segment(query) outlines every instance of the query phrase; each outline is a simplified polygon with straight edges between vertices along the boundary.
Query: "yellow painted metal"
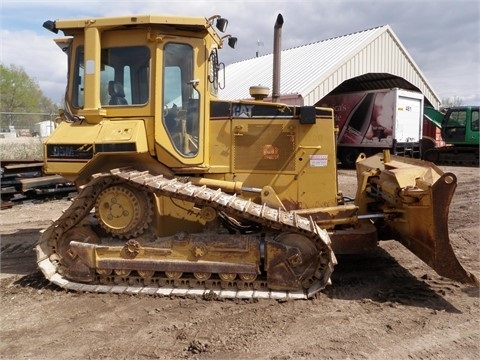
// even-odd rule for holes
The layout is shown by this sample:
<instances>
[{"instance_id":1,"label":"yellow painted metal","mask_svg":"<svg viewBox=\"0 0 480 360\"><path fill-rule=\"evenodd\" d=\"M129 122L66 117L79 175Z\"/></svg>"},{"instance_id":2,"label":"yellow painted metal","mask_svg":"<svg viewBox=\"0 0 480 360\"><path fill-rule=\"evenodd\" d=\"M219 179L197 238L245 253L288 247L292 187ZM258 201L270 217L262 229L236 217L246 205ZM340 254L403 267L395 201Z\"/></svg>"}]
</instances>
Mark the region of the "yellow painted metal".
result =
<instances>
[{"instance_id":1,"label":"yellow painted metal","mask_svg":"<svg viewBox=\"0 0 480 360\"><path fill-rule=\"evenodd\" d=\"M209 168L208 173L231 173L232 166L231 161L232 148L231 123L230 119L217 119L209 121L209 126L210 130L207 135L209 141L205 144L208 148L209 158Z\"/></svg>"},{"instance_id":2,"label":"yellow painted metal","mask_svg":"<svg viewBox=\"0 0 480 360\"><path fill-rule=\"evenodd\" d=\"M225 181L207 178L205 177L191 177L187 179L193 184L201 186L204 185L213 188L217 188L221 189L226 192L231 193L236 193L240 194L242 191L242 183L240 182Z\"/></svg>"},{"instance_id":3,"label":"yellow painted metal","mask_svg":"<svg viewBox=\"0 0 480 360\"><path fill-rule=\"evenodd\" d=\"M87 112L86 122L100 122L105 114L106 116L106 112L101 110L100 95L100 74L100 53L101 49L100 36L100 29L96 27L85 27L85 57L84 61L85 69L85 88L89 90L85 92L84 105L84 111Z\"/></svg>"},{"instance_id":4,"label":"yellow painted metal","mask_svg":"<svg viewBox=\"0 0 480 360\"><path fill-rule=\"evenodd\" d=\"M202 231L207 220L203 217L200 209L194 207L194 204L189 202L162 197L156 197L156 209L157 213L156 220L156 233L160 236L169 236L181 232L197 233Z\"/></svg>"},{"instance_id":5,"label":"yellow painted metal","mask_svg":"<svg viewBox=\"0 0 480 360\"><path fill-rule=\"evenodd\" d=\"M45 152L45 160L44 169L46 173L59 174L68 179L75 180L81 175L87 165L91 166L99 156L107 154L114 156L117 154L131 155L136 154L148 153L149 149L143 119L118 122L105 120L100 123L92 124L75 122L71 123L63 121L58 126L52 135L44 142ZM113 147L111 151L99 153L95 154L92 159L68 158L52 158L47 155L46 147L51 146L59 148L63 145L74 145L75 147L84 151L93 149L102 144L118 145L118 148ZM133 151L121 151L123 144L132 144ZM109 164L109 169L116 167L114 162ZM95 172L102 171L102 167L98 167Z\"/></svg>"},{"instance_id":6,"label":"yellow painted metal","mask_svg":"<svg viewBox=\"0 0 480 360\"><path fill-rule=\"evenodd\" d=\"M72 253L81 257L89 267L103 269L109 267L122 271L139 269L149 271L155 270L164 271L168 277L175 278L181 272L177 269L188 266L192 268L197 267L199 271L186 271L191 272L206 272L207 268L214 272L219 272L222 280L231 281L235 279L237 272L252 274L257 274L261 256L260 250L257 239L253 236L227 236L216 238L209 236L182 234L171 237L164 237L159 239L154 243L140 243L135 240L128 240L125 245L113 246L106 246L75 242L71 244Z\"/></svg>"},{"instance_id":7,"label":"yellow painted metal","mask_svg":"<svg viewBox=\"0 0 480 360\"><path fill-rule=\"evenodd\" d=\"M104 121L99 129L99 133L95 141L96 144L107 143L136 143L136 152L140 153L149 151L143 119L138 119L136 120L125 120L120 122L110 121Z\"/></svg>"},{"instance_id":8,"label":"yellow painted metal","mask_svg":"<svg viewBox=\"0 0 480 360\"><path fill-rule=\"evenodd\" d=\"M197 32L204 30L216 43L220 48L222 45L222 41L218 35L212 27L212 24L204 17L181 16L165 15L152 15L147 14L140 15L113 17L95 18L88 18L69 20L56 20L56 27L63 30L66 35L76 35L86 27L102 29L102 31L122 26L134 25L146 27L149 25L153 27L158 26L180 27L184 29L190 29ZM181 30L177 30L179 33Z\"/></svg>"},{"instance_id":9,"label":"yellow painted metal","mask_svg":"<svg viewBox=\"0 0 480 360\"><path fill-rule=\"evenodd\" d=\"M147 194L125 185L114 185L105 189L99 194L95 208L95 212L99 223L107 232L117 236L128 238L142 234L152 220L152 210L150 198Z\"/></svg>"},{"instance_id":10,"label":"yellow painted metal","mask_svg":"<svg viewBox=\"0 0 480 360\"><path fill-rule=\"evenodd\" d=\"M231 147L232 167L236 179L243 182L246 187L257 187L261 188L266 185L271 186L286 208L291 210L296 209L337 205L336 154L333 114L330 109L331 116L326 116L318 119L316 124L312 125L301 124L296 120L268 119L256 118L252 119L236 118L232 119L232 143ZM225 140L223 137L221 143L223 147Z\"/></svg>"},{"instance_id":11,"label":"yellow painted metal","mask_svg":"<svg viewBox=\"0 0 480 360\"><path fill-rule=\"evenodd\" d=\"M464 269L456 257L449 238L448 225L449 206L457 183L456 176L451 173L445 173L433 164L425 161L403 158L387 154L379 154L367 159L357 162L357 174L360 185L357 190L356 204L360 207L360 214L368 212L372 205L380 212L384 214L384 221L379 235L382 240L394 239L399 241L407 248L431 267L439 274L459 281L478 285L478 281L475 276Z\"/></svg>"},{"instance_id":12,"label":"yellow painted metal","mask_svg":"<svg viewBox=\"0 0 480 360\"><path fill-rule=\"evenodd\" d=\"M278 196L274 190L271 186L264 186L261 192L261 202L272 208L286 210L285 205L283 204Z\"/></svg>"},{"instance_id":13,"label":"yellow painted metal","mask_svg":"<svg viewBox=\"0 0 480 360\"><path fill-rule=\"evenodd\" d=\"M315 125L298 125L298 147L296 157L298 165L298 196L299 208L310 208L336 206L337 202L338 187L337 183L336 146L336 142L333 113L332 109L322 109L326 113L331 115L320 117ZM320 145L320 149L315 147Z\"/></svg>"}]
</instances>

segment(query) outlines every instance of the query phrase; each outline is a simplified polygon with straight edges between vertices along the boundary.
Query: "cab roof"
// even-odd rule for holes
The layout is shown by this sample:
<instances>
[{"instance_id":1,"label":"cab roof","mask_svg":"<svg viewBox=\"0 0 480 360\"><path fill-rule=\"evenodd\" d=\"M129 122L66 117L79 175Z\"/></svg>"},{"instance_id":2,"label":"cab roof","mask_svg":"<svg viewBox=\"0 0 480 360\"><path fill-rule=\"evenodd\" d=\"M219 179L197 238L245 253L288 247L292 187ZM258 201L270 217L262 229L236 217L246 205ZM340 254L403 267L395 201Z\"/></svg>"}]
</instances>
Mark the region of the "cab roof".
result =
<instances>
[{"instance_id":1,"label":"cab roof","mask_svg":"<svg viewBox=\"0 0 480 360\"><path fill-rule=\"evenodd\" d=\"M209 19L202 17L164 15L163 15L137 15L113 17L85 18L80 19L56 20L55 25L56 29L63 31L66 36L72 36L82 32L84 28L95 27L104 30L119 28L123 28L148 27L148 25L161 25L168 26L180 31L200 32L207 32L220 44L221 40Z\"/></svg>"}]
</instances>

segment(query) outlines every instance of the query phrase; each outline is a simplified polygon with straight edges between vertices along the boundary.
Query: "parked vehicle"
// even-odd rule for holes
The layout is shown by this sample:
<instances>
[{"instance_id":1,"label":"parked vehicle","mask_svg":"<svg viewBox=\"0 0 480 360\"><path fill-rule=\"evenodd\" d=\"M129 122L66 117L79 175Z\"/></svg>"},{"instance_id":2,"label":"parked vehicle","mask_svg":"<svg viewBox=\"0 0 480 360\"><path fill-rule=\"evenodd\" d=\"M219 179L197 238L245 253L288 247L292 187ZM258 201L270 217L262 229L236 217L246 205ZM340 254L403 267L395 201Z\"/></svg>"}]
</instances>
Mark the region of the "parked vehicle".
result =
<instances>
[{"instance_id":1,"label":"parked vehicle","mask_svg":"<svg viewBox=\"0 0 480 360\"><path fill-rule=\"evenodd\" d=\"M395 155L420 158L420 141L422 137L423 105L424 96L420 93L395 88L389 89L357 92L329 95L321 100L322 106L334 108L336 125L339 129L338 144L338 158L345 167L353 168L358 155L362 153L372 155L383 149L388 149Z\"/></svg>"},{"instance_id":2,"label":"parked vehicle","mask_svg":"<svg viewBox=\"0 0 480 360\"><path fill-rule=\"evenodd\" d=\"M425 117L441 130L441 134L446 146L434 146L434 144L422 154L424 159L438 164L479 166L479 106L457 106L445 109L445 112L441 112L431 107L425 107L424 111Z\"/></svg>"}]
</instances>

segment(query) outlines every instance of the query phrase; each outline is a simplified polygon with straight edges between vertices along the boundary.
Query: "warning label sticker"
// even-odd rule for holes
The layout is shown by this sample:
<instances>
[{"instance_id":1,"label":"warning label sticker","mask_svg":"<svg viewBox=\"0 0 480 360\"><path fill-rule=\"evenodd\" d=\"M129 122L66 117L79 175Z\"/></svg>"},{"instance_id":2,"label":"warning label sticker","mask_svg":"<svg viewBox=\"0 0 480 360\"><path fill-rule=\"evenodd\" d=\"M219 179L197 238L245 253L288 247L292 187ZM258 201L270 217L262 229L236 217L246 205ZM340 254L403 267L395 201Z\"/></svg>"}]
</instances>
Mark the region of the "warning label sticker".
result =
<instances>
[{"instance_id":1,"label":"warning label sticker","mask_svg":"<svg viewBox=\"0 0 480 360\"><path fill-rule=\"evenodd\" d=\"M310 155L310 166L313 167L323 167L327 166L328 162L328 155L323 155L317 154L315 155Z\"/></svg>"}]
</instances>

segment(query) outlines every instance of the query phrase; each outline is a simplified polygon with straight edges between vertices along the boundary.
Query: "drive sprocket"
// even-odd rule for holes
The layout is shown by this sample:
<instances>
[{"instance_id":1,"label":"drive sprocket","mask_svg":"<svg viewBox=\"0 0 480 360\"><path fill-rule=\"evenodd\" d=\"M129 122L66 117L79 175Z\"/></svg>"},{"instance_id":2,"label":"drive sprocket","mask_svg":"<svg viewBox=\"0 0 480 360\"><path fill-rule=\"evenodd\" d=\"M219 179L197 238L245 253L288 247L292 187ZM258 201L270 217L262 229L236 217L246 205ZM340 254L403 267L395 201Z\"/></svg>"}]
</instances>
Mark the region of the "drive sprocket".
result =
<instances>
[{"instance_id":1,"label":"drive sprocket","mask_svg":"<svg viewBox=\"0 0 480 360\"><path fill-rule=\"evenodd\" d=\"M98 219L100 226L106 231L114 236L121 238L129 238L141 235L148 227L152 221L153 209L152 199L148 194L126 184L117 184L104 189L98 196L95 207L95 213Z\"/></svg>"}]
</instances>

